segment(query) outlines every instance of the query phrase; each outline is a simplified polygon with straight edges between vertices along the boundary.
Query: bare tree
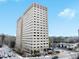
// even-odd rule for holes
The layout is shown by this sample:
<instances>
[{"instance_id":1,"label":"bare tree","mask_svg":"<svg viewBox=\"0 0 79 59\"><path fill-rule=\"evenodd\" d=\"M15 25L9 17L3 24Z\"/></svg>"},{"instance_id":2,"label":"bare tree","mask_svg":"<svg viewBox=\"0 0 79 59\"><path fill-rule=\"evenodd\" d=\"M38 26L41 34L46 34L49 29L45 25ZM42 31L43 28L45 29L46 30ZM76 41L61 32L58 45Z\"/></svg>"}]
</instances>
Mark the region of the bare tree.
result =
<instances>
[{"instance_id":1,"label":"bare tree","mask_svg":"<svg viewBox=\"0 0 79 59\"><path fill-rule=\"evenodd\" d=\"M5 36L6 35L2 34L2 39L1 37L2 42L2 46L4 44L4 40Z\"/></svg>"}]
</instances>

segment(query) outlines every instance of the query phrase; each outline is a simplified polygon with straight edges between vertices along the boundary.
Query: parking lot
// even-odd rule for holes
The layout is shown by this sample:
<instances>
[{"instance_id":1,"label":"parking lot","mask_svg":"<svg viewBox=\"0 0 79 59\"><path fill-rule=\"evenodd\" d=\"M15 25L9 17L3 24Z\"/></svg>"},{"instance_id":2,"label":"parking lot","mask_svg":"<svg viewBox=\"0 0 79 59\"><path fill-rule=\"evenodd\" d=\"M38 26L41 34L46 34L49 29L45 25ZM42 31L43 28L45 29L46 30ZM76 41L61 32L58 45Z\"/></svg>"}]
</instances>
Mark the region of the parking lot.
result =
<instances>
[{"instance_id":1,"label":"parking lot","mask_svg":"<svg viewBox=\"0 0 79 59\"><path fill-rule=\"evenodd\" d=\"M21 59L15 54L17 53L14 53L11 49L4 45L1 49L0 47L0 59Z\"/></svg>"}]
</instances>

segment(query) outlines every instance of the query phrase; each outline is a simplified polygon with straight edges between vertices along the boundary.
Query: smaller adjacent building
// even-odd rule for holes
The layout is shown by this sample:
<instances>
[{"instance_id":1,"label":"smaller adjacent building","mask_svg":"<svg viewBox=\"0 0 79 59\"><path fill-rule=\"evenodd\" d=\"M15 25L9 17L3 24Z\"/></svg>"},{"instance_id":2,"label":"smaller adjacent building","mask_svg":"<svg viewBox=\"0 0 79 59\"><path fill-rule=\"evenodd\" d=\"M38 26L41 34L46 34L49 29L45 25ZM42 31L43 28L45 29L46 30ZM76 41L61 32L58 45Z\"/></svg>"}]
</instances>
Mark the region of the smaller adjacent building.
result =
<instances>
[{"instance_id":1,"label":"smaller adjacent building","mask_svg":"<svg viewBox=\"0 0 79 59\"><path fill-rule=\"evenodd\" d=\"M58 42L57 47L62 48L73 50L76 50L74 49L78 48L79 43L59 43Z\"/></svg>"}]
</instances>

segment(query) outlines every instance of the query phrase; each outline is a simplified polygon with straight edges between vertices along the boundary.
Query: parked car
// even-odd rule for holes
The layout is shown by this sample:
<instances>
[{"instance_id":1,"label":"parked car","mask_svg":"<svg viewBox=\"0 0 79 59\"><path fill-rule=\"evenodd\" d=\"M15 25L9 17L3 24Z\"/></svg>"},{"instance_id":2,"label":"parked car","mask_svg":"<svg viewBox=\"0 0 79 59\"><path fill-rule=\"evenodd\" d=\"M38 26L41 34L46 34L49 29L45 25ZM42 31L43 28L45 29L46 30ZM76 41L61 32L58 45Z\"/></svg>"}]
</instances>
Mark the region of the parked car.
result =
<instances>
[{"instance_id":1,"label":"parked car","mask_svg":"<svg viewBox=\"0 0 79 59\"><path fill-rule=\"evenodd\" d=\"M7 58L9 56L6 54L4 54L4 58Z\"/></svg>"},{"instance_id":2,"label":"parked car","mask_svg":"<svg viewBox=\"0 0 79 59\"><path fill-rule=\"evenodd\" d=\"M58 59L58 56L55 56L51 59Z\"/></svg>"},{"instance_id":3,"label":"parked car","mask_svg":"<svg viewBox=\"0 0 79 59\"><path fill-rule=\"evenodd\" d=\"M9 52L8 55L8 57L11 57L12 56Z\"/></svg>"}]
</instances>

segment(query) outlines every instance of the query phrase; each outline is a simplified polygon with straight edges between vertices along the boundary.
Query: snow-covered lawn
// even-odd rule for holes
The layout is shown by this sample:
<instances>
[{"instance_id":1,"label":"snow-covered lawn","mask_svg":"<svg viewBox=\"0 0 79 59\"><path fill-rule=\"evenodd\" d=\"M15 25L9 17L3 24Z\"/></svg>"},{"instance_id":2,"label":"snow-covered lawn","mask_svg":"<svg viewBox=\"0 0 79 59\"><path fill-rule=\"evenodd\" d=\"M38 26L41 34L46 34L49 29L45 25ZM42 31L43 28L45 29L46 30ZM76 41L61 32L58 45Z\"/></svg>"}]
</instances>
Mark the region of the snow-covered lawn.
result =
<instances>
[{"instance_id":1,"label":"snow-covered lawn","mask_svg":"<svg viewBox=\"0 0 79 59\"><path fill-rule=\"evenodd\" d=\"M5 45L4 44L2 48L0 48L0 59L21 59L16 55L17 54L13 52L10 48Z\"/></svg>"},{"instance_id":2,"label":"snow-covered lawn","mask_svg":"<svg viewBox=\"0 0 79 59\"><path fill-rule=\"evenodd\" d=\"M79 56L79 52L72 51L61 49L57 49L59 48L55 49L55 51L60 51L60 54L56 55L60 58L57 59L75 59Z\"/></svg>"},{"instance_id":3,"label":"snow-covered lawn","mask_svg":"<svg viewBox=\"0 0 79 59\"><path fill-rule=\"evenodd\" d=\"M12 51L8 46L4 45L1 49L0 47L0 59L52 59L52 55L45 56L37 57L25 57L25 58ZM77 52L68 51L60 49L56 49L54 50L62 52L58 55L54 55L60 57L57 59L72 59L73 56L73 59L77 59L75 58L77 57L79 53ZM77 55L77 53L78 53L78 54Z\"/></svg>"}]
</instances>

